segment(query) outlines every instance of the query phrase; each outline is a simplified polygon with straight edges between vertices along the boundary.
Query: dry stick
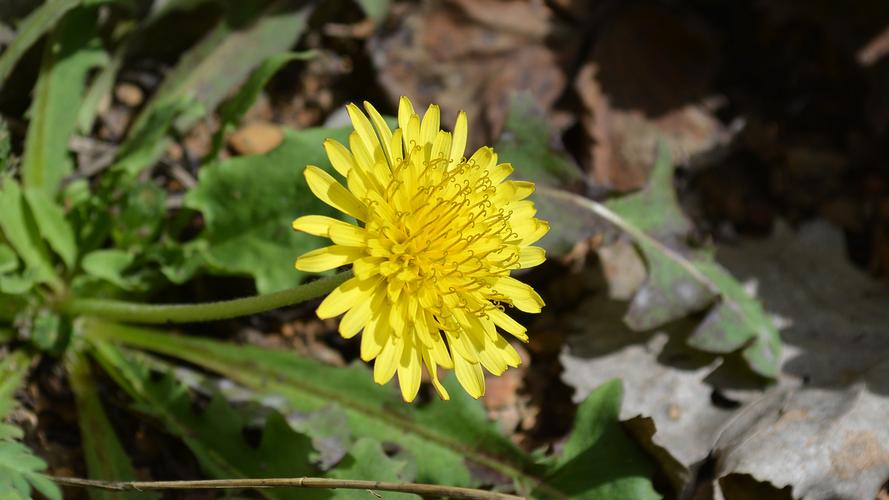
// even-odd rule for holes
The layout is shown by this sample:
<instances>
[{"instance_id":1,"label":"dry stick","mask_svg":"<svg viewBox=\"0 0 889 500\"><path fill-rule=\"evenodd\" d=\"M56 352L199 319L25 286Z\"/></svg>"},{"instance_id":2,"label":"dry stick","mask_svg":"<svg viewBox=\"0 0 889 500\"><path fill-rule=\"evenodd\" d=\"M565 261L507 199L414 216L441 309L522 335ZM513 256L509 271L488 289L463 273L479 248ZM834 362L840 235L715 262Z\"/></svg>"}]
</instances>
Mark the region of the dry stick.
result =
<instances>
[{"instance_id":1,"label":"dry stick","mask_svg":"<svg viewBox=\"0 0 889 500\"><path fill-rule=\"evenodd\" d=\"M109 481L62 477L51 477L57 484L65 486L85 487L116 491L135 491L158 490L248 488L300 487L308 488L376 490L409 493L426 496L479 500L522 500L524 497L476 489L428 484L386 482L362 480L344 480L308 477L294 478L240 479L218 480L162 481Z\"/></svg>"}]
</instances>

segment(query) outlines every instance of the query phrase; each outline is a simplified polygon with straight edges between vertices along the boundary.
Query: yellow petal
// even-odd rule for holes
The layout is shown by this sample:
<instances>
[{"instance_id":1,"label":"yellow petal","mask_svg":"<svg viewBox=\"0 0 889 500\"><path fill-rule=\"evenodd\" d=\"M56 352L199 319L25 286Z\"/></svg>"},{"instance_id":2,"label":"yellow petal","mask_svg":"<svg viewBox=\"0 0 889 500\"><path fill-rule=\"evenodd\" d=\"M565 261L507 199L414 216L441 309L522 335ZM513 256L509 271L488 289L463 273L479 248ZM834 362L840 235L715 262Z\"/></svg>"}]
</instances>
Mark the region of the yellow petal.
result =
<instances>
[{"instance_id":1,"label":"yellow petal","mask_svg":"<svg viewBox=\"0 0 889 500\"><path fill-rule=\"evenodd\" d=\"M386 122L377 110L368 102L364 100L364 106L378 134L382 146L390 165L394 164L394 158L391 151L392 135L393 135L391 130Z\"/></svg>"},{"instance_id":2,"label":"yellow petal","mask_svg":"<svg viewBox=\"0 0 889 500\"><path fill-rule=\"evenodd\" d=\"M473 398L477 399L484 395L485 390L484 377L481 367L478 363L471 363L460 356L456 356L454 360L455 364L455 371L459 382L464 388Z\"/></svg>"},{"instance_id":3,"label":"yellow petal","mask_svg":"<svg viewBox=\"0 0 889 500\"><path fill-rule=\"evenodd\" d=\"M380 148L380 144L376 134L371 123L361 110L353 103L347 104L347 111L350 117L354 129L360 137L367 152L372 155L376 150Z\"/></svg>"},{"instance_id":4,"label":"yellow petal","mask_svg":"<svg viewBox=\"0 0 889 500\"><path fill-rule=\"evenodd\" d=\"M357 278L351 278L336 288L326 296L315 312L320 319L325 319L337 316L344 313L355 304L358 299L362 294L361 280Z\"/></svg>"},{"instance_id":5,"label":"yellow petal","mask_svg":"<svg viewBox=\"0 0 889 500\"><path fill-rule=\"evenodd\" d=\"M364 257L353 262L353 272L356 277L360 279L366 279L379 274L379 266L384 260L383 258L375 257Z\"/></svg>"},{"instance_id":6,"label":"yellow petal","mask_svg":"<svg viewBox=\"0 0 889 500\"><path fill-rule=\"evenodd\" d=\"M323 170L313 165L310 165L305 168L304 174L309 187L316 197L330 206L359 220L364 221L367 219L367 207L350 192L336 181L333 177Z\"/></svg>"},{"instance_id":7,"label":"yellow petal","mask_svg":"<svg viewBox=\"0 0 889 500\"><path fill-rule=\"evenodd\" d=\"M520 268L530 268L542 264L545 260L545 250L540 247L525 247L520 249L519 254L519 262Z\"/></svg>"},{"instance_id":8,"label":"yellow petal","mask_svg":"<svg viewBox=\"0 0 889 500\"><path fill-rule=\"evenodd\" d=\"M342 319L339 326L339 331L343 338L349 339L353 337L364 328L371 318L371 302L370 297L365 295L362 299L355 302Z\"/></svg>"},{"instance_id":9,"label":"yellow petal","mask_svg":"<svg viewBox=\"0 0 889 500\"><path fill-rule=\"evenodd\" d=\"M326 216L314 215L301 216L292 222L292 229L316 236L330 238L330 229L335 226L343 226L356 227L343 221Z\"/></svg>"},{"instance_id":10,"label":"yellow petal","mask_svg":"<svg viewBox=\"0 0 889 500\"><path fill-rule=\"evenodd\" d=\"M366 246L368 235L365 229L349 224L331 226L329 233L331 240L338 245L358 247L362 247Z\"/></svg>"},{"instance_id":11,"label":"yellow petal","mask_svg":"<svg viewBox=\"0 0 889 500\"><path fill-rule=\"evenodd\" d=\"M420 128L420 143L424 145L433 143L434 140L440 129L440 107L432 103L428 108L425 114L424 114Z\"/></svg>"},{"instance_id":12,"label":"yellow petal","mask_svg":"<svg viewBox=\"0 0 889 500\"><path fill-rule=\"evenodd\" d=\"M438 159L442 158L447 159L451 138L450 134L444 131L438 131L438 132L433 142L430 159Z\"/></svg>"},{"instance_id":13,"label":"yellow petal","mask_svg":"<svg viewBox=\"0 0 889 500\"><path fill-rule=\"evenodd\" d=\"M295 265L296 269L306 272L321 272L336 268L350 263L359 258L363 257L365 253L363 248L334 245L326 247L320 248L307 253L297 258Z\"/></svg>"},{"instance_id":14,"label":"yellow petal","mask_svg":"<svg viewBox=\"0 0 889 500\"><path fill-rule=\"evenodd\" d=\"M464 157L468 134L467 119L465 112L461 111L458 115L453 132L449 158L451 163L454 164L460 163Z\"/></svg>"},{"instance_id":15,"label":"yellow petal","mask_svg":"<svg viewBox=\"0 0 889 500\"><path fill-rule=\"evenodd\" d=\"M501 375L508 367L505 361L501 357L499 352L490 340L486 338L485 344L485 348L479 352L479 360L482 366L494 375Z\"/></svg>"},{"instance_id":16,"label":"yellow petal","mask_svg":"<svg viewBox=\"0 0 889 500\"><path fill-rule=\"evenodd\" d=\"M450 399L447 391L439 380L436 363L432 359L432 357L429 351L423 351L422 354L423 360L429 373L432 383L442 400L446 401Z\"/></svg>"},{"instance_id":17,"label":"yellow petal","mask_svg":"<svg viewBox=\"0 0 889 500\"><path fill-rule=\"evenodd\" d=\"M398 128L393 132L391 140L390 149L393 161L393 166L403 160L404 156L403 133L402 129ZM381 179L381 184L387 184L388 180Z\"/></svg>"},{"instance_id":18,"label":"yellow petal","mask_svg":"<svg viewBox=\"0 0 889 500\"><path fill-rule=\"evenodd\" d=\"M381 352L377 357L374 366L374 381L378 384L385 384L393 377L397 369L403 347L403 343L401 339L390 335L387 340Z\"/></svg>"},{"instance_id":19,"label":"yellow petal","mask_svg":"<svg viewBox=\"0 0 889 500\"><path fill-rule=\"evenodd\" d=\"M401 96L399 101L398 120L399 127L402 131L406 131L408 127L408 123L410 119L415 113L412 105L409 99L405 96Z\"/></svg>"},{"instance_id":20,"label":"yellow petal","mask_svg":"<svg viewBox=\"0 0 889 500\"><path fill-rule=\"evenodd\" d=\"M523 342L528 342L528 337L526 333L526 328L502 311L498 309L494 309L487 312L492 321L498 326Z\"/></svg>"},{"instance_id":21,"label":"yellow petal","mask_svg":"<svg viewBox=\"0 0 889 500\"><path fill-rule=\"evenodd\" d=\"M496 155L491 147L481 147L469 158L468 162L478 165L483 171L488 170L488 171L494 168L496 164Z\"/></svg>"},{"instance_id":22,"label":"yellow petal","mask_svg":"<svg viewBox=\"0 0 889 500\"><path fill-rule=\"evenodd\" d=\"M513 305L521 311L532 313L538 313L545 304L541 297L528 285L510 277L501 277L496 280L493 287L496 291L508 297Z\"/></svg>"},{"instance_id":23,"label":"yellow petal","mask_svg":"<svg viewBox=\"0 0 889 500\"><path fill-rule=\"evenodd\" d=\"M336 171L345 178L355 166L355 160L352 154L344 145L337 141L332 139L326 139L323 144L329 160Z\"/></svg>"},{"instance_id":24,"label":"yellow petal","mask_svg":"<svg viewBox=\"0 0 889 500\"><path fill-rule=\"evenodd\" d=\"M532 219L531 224L528 225L527 229L519 226L521 225L513 225L513 229L519 236L518 243L525 246L530 245L538 241L549 232L550 227L548 222L538 219Z\"/></svg>"},{"instance_id":25,"label":"yellow petal","mask_svg":"<svg viewBox=\"0 0 889 500\"><path fill-rule=\"evenodd\" d=\"M351 132L349 138L349 145L352 153L359 168L366 170L371 169L374 164L373 154L373 150L367 148L359 133L355 132Z\"/></svg>"},{"instance_id":26,"label":"yellow petal","mask_svg":"<svg viewBox=\"0 0 889 500\"><path fill-rule=\"evenodd\" d=\"M418 352L415 346L407 340L410 337L406 337L405 347L403 349L400 361L397 370L399 383L404 402L411 402L416 396L418 392L421 380L421 366Z\"/></svg>"},{"instance_id":27,"label":"yellow petal","mask_svg":"<svg viewBox=\"0 0 889 500\"><path fill-rule=\"evenodd\" d=\"M388 316L388 309L382 310L374 310L374 315L366 326L361 338L360 355L361 359L368 362L378 356L385 344L389 335Z\"/></svg>"},{"instance_id":28,"label":"yellow petal","mask_svg":"<svg viewBox=\"0 0 889 500\"><path fill-rule=\"evenodd\" d=\"M490 173L489 177L494 184L498 184L504 180L513 172L513 168L511 164L507 163L502 163L497 165L490 169Z\"/></svg>"}]
</instances>

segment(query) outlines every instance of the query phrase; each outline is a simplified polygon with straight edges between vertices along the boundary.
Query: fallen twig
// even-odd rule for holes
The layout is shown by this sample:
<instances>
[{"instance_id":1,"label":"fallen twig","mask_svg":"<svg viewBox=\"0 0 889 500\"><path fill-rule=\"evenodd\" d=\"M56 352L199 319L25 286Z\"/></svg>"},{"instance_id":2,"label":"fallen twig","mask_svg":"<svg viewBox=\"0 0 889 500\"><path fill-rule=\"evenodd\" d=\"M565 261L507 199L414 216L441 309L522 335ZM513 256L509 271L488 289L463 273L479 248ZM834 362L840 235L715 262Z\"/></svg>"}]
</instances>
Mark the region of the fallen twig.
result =
<instances>
[{"instance_id":1,"label":"fallen twig","mask_svg":"<svg viewBox=\"0 0 889 500\"><path fill-rule=\"evenodd\" d=\"M214 489L294 487L307 488L376 490L409 493L430 497L443 497L479 500L520 500L524 497L495 492L468 488L426 484L385 482L362 480L346 480L310 477L292 478L240 479L210 480L148 481L110 481L63 477L51 477L57 484L65 486L84 487L118 491L172 490L183 489Z\"/></svg>"}]
</instances>

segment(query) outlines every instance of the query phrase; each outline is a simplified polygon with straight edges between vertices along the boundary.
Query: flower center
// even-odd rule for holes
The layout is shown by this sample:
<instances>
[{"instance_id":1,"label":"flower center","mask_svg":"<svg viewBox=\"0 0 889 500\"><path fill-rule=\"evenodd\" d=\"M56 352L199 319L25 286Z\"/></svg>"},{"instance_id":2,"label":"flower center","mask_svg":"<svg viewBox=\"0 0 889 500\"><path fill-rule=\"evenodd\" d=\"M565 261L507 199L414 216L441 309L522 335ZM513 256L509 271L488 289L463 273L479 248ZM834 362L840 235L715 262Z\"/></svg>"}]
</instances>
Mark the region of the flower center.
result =
<instances>
[{"instance_id":1,"label":"flower center","mask_svg":"<svg viewBox=\"0 0 889 500\"><path fill-rule=\"evenodd\" d=\"M518 247L509 220L512 212L503 208L494 208L497 190L490 178L490 173L472 160L453 165L443 158L430 159L418 149L392 169L392 178L383 191L386 196L377 203L372 203L367 228L381 237L369 245L377 250L376 255L385 259L379 266L380 273L388 279L393 301L401 293L417 294L422 297L455 295L459 301L465 293L489 290L489 300L503 300L489 288L495 278L509 276L510 270L518 267Z\"/></svg>"}]
</instances>

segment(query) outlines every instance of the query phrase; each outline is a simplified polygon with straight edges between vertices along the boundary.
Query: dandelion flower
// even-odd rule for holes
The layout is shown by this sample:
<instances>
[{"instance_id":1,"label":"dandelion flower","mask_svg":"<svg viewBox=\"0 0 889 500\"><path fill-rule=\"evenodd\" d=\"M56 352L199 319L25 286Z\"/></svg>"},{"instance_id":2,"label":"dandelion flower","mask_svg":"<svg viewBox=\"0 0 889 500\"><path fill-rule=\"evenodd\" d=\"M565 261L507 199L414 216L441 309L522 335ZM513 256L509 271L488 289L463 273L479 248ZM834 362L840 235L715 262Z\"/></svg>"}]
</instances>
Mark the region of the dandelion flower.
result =
<instances>
[{"instance_id":1,"label":"dandelion flower","mask_svg":"<svg viewBox=\"0 0 889 500\"><path fill-rule=\"evenodd\" d=\"M548 232L549 224L535 217L535 206L526 199L534 190L533 183L506 179L513 170L509 163L498 163L494 150L484 146L466 159L467 119L461 111L452 133L441 130L439 106L431 105L421 119L407 98L400 98L397 127L393 132L372 105L365 102L366 116L354 103L346 107L355 130L349 137L349 147L328 138L323 145L334 168L346 181L346 188L321 168L309 164L304 171L309 188L320 200L358 221L356 225L320 215L301 216L292 223L295 230L331 239L334 244L299 256L295 268L309 272L320 272L351 264L354 276L331 292L320 304L316 314L323 319L343 315L338 330L344 338L352 338L362 331L360 353L364 361L374 360L374 382L384 385L397 373L403 399L410 403L418 393L424 364L435 389L444 400L450 397L438 378L438 367L454 370L461 385L476 399L485 393L483 368L496 375L520 364L520 356L501 334L501 330L527 343L526 329L505 312L507 307L530 313L539 313L544 302L530 286L509 276L512 270L537 266L546 259L543 248L531 246Z\"/></svg>"}]
</instances>

